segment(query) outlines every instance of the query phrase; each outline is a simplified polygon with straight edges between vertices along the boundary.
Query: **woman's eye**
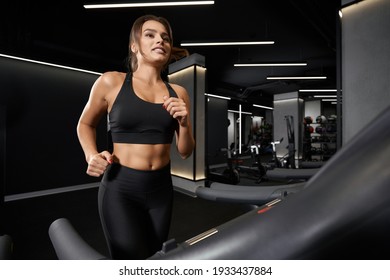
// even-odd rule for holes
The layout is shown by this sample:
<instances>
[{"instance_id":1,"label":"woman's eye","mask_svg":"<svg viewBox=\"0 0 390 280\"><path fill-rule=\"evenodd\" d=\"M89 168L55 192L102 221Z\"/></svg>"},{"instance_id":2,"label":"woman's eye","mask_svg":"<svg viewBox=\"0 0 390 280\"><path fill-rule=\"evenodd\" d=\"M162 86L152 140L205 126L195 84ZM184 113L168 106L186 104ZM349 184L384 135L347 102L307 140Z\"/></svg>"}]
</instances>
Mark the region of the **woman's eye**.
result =
<instances>
[{"instance_id":1,"label":"woman's eye","mask_svg":"<svg viewBox=\"0 0 390 280\"><path fill-rule=\"evenodd\" d=\"M151 33L145 33L145 37L152 39L155 38L155 34ZM162 36L162 38L161 36L162 40L168 43L170 43L171 40L170 40L169 36Z\"/></svg>"}]
</instances>

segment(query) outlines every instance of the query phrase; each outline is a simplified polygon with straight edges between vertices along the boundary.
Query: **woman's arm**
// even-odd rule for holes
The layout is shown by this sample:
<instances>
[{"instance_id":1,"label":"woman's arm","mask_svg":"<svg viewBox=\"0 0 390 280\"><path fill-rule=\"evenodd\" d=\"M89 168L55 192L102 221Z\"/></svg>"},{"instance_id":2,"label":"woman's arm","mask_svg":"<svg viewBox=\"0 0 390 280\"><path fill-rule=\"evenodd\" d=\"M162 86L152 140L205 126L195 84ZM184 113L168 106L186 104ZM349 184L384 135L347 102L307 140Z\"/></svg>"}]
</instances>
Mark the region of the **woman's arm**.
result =
<instances>
[{"instance_id":1,"label":"woman's arm","mask_svg":"<svg viewBox=\"0 0 390 280\"><path fill-rule=\"evenodd\" d=\"M111 85L110 73L105 73L97 79L92 88L90 94L89 99L80 117L77 127L77 134L87 162L88 163L87 174L91 176L98 177L103 174L106 168L112 161L112 157L110 153L106 151L99 153L97 149L96 138L96 128L103 115L106 113L108 108L107 95L110 91Z\"/></svg>"},{"instance_id":2,"label":"woman's arm","mask_svg":"<svg viewBox=\"0 0 390 280\"><path fill-rule=\"evenodd\" d=\"M176 119L177 119L179 124L178 129L176 132L176 139L177 149L180 155L183 159L188 158L192 153L195 146L195 141L192 134L192 127L190 117L190 103L187 91L182 87L177 85L171 84L177 94L179 98L169 98L165 97L164 106L171 115Z\"/></svg>"}]
</instances>

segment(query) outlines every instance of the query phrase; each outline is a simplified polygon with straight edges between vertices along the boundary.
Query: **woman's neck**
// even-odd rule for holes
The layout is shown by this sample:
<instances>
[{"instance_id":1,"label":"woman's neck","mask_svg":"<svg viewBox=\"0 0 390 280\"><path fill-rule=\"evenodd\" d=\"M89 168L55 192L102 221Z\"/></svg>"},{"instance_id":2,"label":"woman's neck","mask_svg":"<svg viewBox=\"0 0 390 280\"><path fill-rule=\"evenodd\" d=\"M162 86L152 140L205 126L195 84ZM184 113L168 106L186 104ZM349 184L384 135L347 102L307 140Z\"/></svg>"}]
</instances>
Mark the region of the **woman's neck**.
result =
<instances>
[{"instance_id":1,"label":"woman's neck","mask_svg":"<svg viewBox=\"0 0 390 280\"><path fill-rule=\"evenodd\" d=\"M162 80L161 77L160 70L153 67L138 67L138 69L134 72L132 74L133 77L137 79L141 80L146 83L152 85L157 83L161 81Z\"/></svg>"}]
</instances>

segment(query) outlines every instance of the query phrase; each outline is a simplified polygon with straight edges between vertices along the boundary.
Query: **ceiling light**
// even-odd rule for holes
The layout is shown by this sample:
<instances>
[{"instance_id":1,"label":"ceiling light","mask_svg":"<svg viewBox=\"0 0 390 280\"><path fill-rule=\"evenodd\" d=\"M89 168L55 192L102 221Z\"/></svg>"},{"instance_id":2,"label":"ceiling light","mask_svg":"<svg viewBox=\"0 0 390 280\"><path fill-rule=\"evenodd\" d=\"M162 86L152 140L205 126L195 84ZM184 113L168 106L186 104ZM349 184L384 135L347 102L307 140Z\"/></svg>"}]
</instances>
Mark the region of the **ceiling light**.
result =
<instances>
[{"instance_id":1,"label":"ceiling light","mask_svg":"<svg viewBox=\"0 0 390 280\"><path fill-rule=\"evenodd\" d=\"M238 63L233 65L236 67L261 67L278 66L307 66L307 63Z\"/></svg>"},{"instance_id":2,"label":"ceiling light","mask_svg":"<svg viewBox=\"0 0 390 280\"><path fill-rule=\"evenodd\" d=\"M274 108L261 105L253 104L254 107L258 107L266 109L273 110Z\"/></svg>"},{"instance_id":3,"label":"ceiling light","mask_svg":"<svg viewBox=\"0 0 390 280\"><path fill-rule=\"evenodd\" d=\"M222 96L211 94L209 94L205 93L206 97L207 96L213 97L221 99L231 100L231 98L230 97Z\"/></svg>"},{"instance_id":4,"label":"ceiling light","mask_svg":"<svg viewBox=\"0 0 390 280\"><path fill-rule=\"evenodd\" d=\"M307 79L325 79L328 77L324 76L278 76L270 76L266 78L268 79L266 80L284 80Z\"/></svg>"},{"instance_id":5,"label":"ceiling light","mask_svg":"<svg viewBox=\"0 0 390 280\"><path fill-rule=\"evenodd\" d=\"M315 95L312 97L317 98L335 98L338 96L336 95Z\"/></svg>"},{"instance_id":6,"label":"ceiling light","mask_svg":"<svg viewBox=\"0 0 390 280\"><path fill-rule=\"evenodd\" d=\"M172 6L179 6L200 5L213 5L215 1L180 1L174 2L170 1L172 2L147 2L129 3L107 4L90 4L84 5L85 10L86 9L90 9L109 8L127 8L146 7L151 7Z\"/></svg>"},{"instance_id":7,"label":"ceiling light","mask_svg":"<svg viewBox=\"0 0 390 280\"><path fill-rule=\"evenodd\" d=\"M274 41L254 41L244 42L246 41L241 42L237 41L239 42L197 42L181 43L181 46L225 46L244 45L257 45L274 44Z\"/></svg>"},{"instance_id":8,"label":"ceiling light","mask_svg":"<svg viewBox=\"0 0 390 280\"><path fill-rule=\"evenodd\" d=\"M299 92L337 92L337 89L300 89Z\"/></svg>"},{"instance_id":9,"label":"ceiling light","mask_svg":"<svg viewBox=\"0 0 390 280\"><path fill-rule=\"evenodd\" d=\"M50 63L34 60L18 57L2 54L0 54L0 57L3 57L18 60L32 63L44 65L54 67L59 68L76 71L81 72L98 75L102 75L102 73L86 70L78 68L71 67L57 64Z\"/></svg>"},{"instance_id":10,"label":"ceiling light","mask_svg":"<svg viewBox=\"0 0 390 280\"><path fill-rule=\"evenodd\" d=\"M320 101L331 102L337 102L337 99L323 99Z\"/></svg>"},{"instance_id":11,"label":"ceiling light","mask_svg":"<svg viewBox=\"0 0 390 280\"><path fill-rule=\"evenodd\" d=\"M250 112L240 111L232 110L228 110L228 112L240 114L244 114L251 115L253 114Z\"/></svg>"}]
</instances>

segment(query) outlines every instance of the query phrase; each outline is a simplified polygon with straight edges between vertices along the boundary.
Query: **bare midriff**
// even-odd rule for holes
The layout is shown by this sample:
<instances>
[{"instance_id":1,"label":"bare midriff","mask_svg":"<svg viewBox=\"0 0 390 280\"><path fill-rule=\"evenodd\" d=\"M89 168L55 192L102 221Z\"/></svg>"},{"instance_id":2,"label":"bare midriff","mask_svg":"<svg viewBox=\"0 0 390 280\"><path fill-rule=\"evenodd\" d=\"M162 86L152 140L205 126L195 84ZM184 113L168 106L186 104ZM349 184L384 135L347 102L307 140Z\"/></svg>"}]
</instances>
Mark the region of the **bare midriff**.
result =
<instances>
[{"instance_id":1,"label":"bare midriff","mask_svg":"<svg viewBox=\"0 0 390 280\"><path fill-rule=\"evenodd\" d=\"M120 165L139 170L157 170L162 168L169 164L170 160L170 148L171 144L136 144L118 143L114 143L114 150L113 154L115 162L120 164Z\"/></svg>"}]
</instances>

